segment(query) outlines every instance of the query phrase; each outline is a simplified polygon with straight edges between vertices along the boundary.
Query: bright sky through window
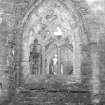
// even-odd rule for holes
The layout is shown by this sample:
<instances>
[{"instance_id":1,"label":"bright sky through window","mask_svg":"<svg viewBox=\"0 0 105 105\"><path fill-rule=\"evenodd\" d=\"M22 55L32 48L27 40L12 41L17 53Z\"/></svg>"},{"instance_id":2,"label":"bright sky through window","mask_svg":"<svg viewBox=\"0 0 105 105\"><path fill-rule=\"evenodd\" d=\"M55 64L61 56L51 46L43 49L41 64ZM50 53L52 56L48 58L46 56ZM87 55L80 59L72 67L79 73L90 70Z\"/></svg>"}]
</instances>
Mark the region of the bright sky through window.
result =
<instances>
[{"instance_id":1,"label":"bright sky through window","mask_svg":"<svg viewBox=\"0 0 105 105\"><path fill-rule=\"evenodd\" d=\"M92 11L96 14L99 12L103 12L104 10L104 8L105 0L86 0L88 4L91 8Z\"/></svg>"},{"instance_id":2,"label":"bright sky through window","mask_svg":"<svg viewBox=\"0 0 105 105\"><path fill-rule=\"evenodd\" d=\"M103 2L105 0L86 0L88 3L89 4L91 5L92 4L96 2Z\"/></svg>"},{"instance_id":3,"label":"bright sky through window","mask_svg":"<svg viewBox=\"0 0 105 105\"><path fill-rule=\"evenodd\" d=\"M60 28L61 27L57 27L57 31L54 32L54 35L57 36L62 36L62 32Z\"/></svg>"}]
</instances>

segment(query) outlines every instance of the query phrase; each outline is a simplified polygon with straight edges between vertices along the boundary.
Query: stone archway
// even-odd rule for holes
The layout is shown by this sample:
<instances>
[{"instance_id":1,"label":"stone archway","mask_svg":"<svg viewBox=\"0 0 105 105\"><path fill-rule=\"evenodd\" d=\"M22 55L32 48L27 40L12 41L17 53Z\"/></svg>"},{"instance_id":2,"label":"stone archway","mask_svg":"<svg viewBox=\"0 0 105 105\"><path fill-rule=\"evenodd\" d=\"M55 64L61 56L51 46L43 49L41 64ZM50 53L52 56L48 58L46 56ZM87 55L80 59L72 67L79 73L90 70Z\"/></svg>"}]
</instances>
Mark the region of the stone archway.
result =
<instances>
[{"instance_id":1,"label":"stone archway","mask_svg":"<svg viewBox=\"0 0 105 105\"><path fill-rule=\"evenodd\" d=\"M42 63L43 69L43 74L47 74L45 72L45 64L47 51L46 46L51 46L50 44L56 43L55 44L57 45L58 49L58 65L59 67L57 68L60 68L60 47L64 45L66 43L72 44L73 48L73 54L72 52L73 60L73 73L72 77L76 79L74 80L80 81L81 79L81 65L82 61L81 60L82 58L81 51L82 37L83 34L82 29L82 24L81 20L77 14L77 13L74 8L71 1L66 0L64 1L56 0L50 1L52 0L42 0L38 2L30 9L30 10L26 16L23 21L24 23L24 30L22 40L23 38L22 51L22 64L24 77L27 77L27 75L30 75L29 63L29 59L30 47L29 47L33 42L36 37L43 49L42 51L43 55L42 59L43 65ZM68 41L66 40L67 38L68 40Z\"/></svg>"}]
</instances>

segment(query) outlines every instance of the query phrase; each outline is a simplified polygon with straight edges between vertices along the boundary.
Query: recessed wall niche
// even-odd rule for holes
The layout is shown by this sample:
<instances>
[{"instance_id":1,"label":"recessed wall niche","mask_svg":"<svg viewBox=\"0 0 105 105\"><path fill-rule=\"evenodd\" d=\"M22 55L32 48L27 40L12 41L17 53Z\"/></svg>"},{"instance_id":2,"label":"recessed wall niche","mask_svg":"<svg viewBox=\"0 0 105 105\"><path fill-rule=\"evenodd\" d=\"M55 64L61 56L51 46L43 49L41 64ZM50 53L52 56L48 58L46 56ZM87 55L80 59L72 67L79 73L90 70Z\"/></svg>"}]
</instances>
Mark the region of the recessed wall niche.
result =
<instances>
[{"instance_id":1,"label":"recessed wall niche","mask_svg":"<svg viewBox=\"0 0 105 105\"><path fill-rule=\"evenodd\" d=\"M79 25L79 20L81 24L81 22L78 16L74 20L73 15L77 14L76 13L73 9L73 7L68 7L68 6L65 1L64 3L63 3L58 0L58 1L45 0L36 6L31 10L30 9L30 14L27 18L25 22L23 35L22 38L22 61L21 63L22 67L23 77L26 82L30 77L34 78L33 81L40 76L42 77L46 77L46 75L56 76L58 77L62 77L66 80L71 82L80 82L81 80L81 68L82 58L81 49L82 39L81 37L83 33L82 32L82 27L83 26Z\"/></svg>"}]
</instances>

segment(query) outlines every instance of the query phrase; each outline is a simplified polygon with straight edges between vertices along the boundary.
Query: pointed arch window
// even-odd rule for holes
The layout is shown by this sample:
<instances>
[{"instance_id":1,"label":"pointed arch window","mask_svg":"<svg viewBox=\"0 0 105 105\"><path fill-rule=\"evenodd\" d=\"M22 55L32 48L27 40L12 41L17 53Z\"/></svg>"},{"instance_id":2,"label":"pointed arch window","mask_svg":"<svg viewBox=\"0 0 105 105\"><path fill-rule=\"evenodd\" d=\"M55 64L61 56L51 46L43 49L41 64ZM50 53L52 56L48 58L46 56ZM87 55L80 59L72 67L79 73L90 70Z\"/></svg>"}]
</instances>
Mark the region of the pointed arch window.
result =
<instances>
[{"instance_id":1,"label":"pointed arch window","mask_svg":"<svg viewBox=\"0 0 105 105\"><path fill-rule=\"evenodd\" d=\"M81 29L79 25L78 26L77 28L76 24L76 23L78 19L73 19L72 12L73 12L69 7L68 9L60 2L56 0L53 1L49 0L44 0L44 2L43 2L37 6L36 7L35 9L33 8L30 13L30 16L28 16L27 23L25 26L23 36L22 56L23 55L22 61L28 61L26 62L22 62L23 72L23 73L25 77L30 74L35 76L38 75L48 75L46 74L55 75L61 75L66 77L67 76L75 78L78 80L81 78L81 40L80 36L81 32L80 31ZM33 30L30 35L30 30ZM33 41L37 40L37 43ZM67 6L68 6L68 4L64 4ZM72 26L76 26L76 27L72 27ZM65 2L67 0L63 1ZM50 12L50 13L48 12L49 10Z\"/></svg>"}]
</instances>

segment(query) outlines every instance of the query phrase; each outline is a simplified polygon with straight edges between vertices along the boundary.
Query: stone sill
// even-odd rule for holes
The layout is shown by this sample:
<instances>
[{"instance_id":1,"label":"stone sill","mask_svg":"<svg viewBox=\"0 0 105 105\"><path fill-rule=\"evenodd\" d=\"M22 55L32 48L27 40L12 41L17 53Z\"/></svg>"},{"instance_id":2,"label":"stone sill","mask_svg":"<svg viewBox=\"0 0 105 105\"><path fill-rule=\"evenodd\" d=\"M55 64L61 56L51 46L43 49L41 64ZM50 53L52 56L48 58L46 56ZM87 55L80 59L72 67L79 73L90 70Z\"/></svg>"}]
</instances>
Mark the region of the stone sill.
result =
<instances>
[{"instance_id":1,"label":"stone sill","mask_svg":"<svg viewBox=\"0 0 105 105\"><path fill-rule=\"evenodd\" d=\"M22 81L24 82L22 84L21 82L20 89L30 89L35 90L39 90L43 89L41 90L57 91L66 91L64 90L71 91L82 91L80 92L84 91L82 92L89 91L90 91L89 88L82 83L81 82L80 80L75 81L75 77L74 80L72 77L71 81L72 80L71 82L69 77L68 81L66 77L67 76L52 76L49 75L45 76L41 76L40 78L40 76L36 78L34 76L33 78L31 77L32 78L28 81L26 82Z\"/></svg>"},{"instance_id":2,"label":"stone sill","mask_svg":"<svg viewBox=\"0 0 105 105\"><path fill-rule=\"evenodd\" d=\"M38 82L38 83L42 82L42 81L46 83L50 81L50 82L53 81L58 81L63 83L70 84L81 83L81 76L78 80L75 75L60 75L62 74L58 75L60 74L54 75L46 74L44 75L36 75L38 76L32 75L28 75L25 79L24 77L24 81L27 85L27 83L32 83L36 82L34 83Z\"/></svg>"}]
</instances>

